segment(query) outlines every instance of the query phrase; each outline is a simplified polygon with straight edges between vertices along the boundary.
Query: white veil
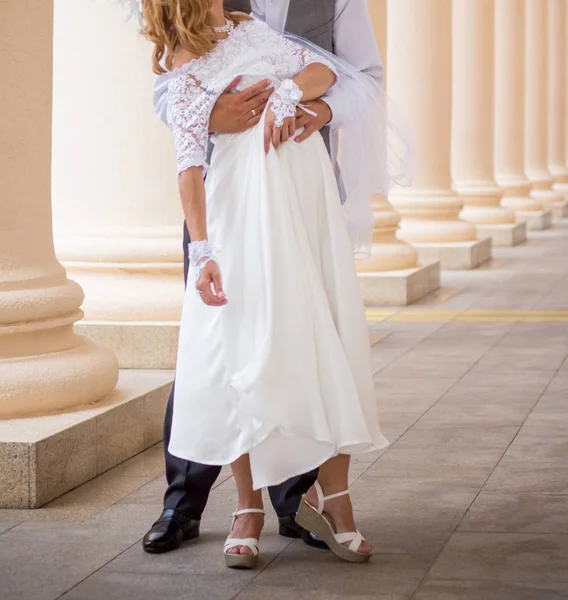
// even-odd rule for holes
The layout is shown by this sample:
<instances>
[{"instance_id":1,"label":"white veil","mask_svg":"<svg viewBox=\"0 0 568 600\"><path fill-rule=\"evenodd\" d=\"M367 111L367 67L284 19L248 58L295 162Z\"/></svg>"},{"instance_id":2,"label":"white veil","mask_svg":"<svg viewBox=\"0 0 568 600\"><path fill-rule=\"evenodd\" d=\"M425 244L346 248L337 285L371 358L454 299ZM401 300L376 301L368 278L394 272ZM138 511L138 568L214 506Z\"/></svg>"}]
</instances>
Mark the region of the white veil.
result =
<instances>
[{"instance_id":1,"label":"white veil","mask_svg":"<svg viewBox=\"0 0 568 600\"><path fill-rule=\"evenodd\" d=\"M351 118L331 137L336 147L332 147L332 152L338 152L338 160L346 197L345 207L351 237L357 258L368 258L372 242L374 221L371 199L373 194L388 195L392 183L401 186L410 186L414 169L414 149L409 125L399 111L396 105L373 78L359 71L341 58L298 36L284 33L287 38L324 57L336 67L338 74L337 87L344 89L351 106Z\"/></svg>"},{"instance_id":2,"label":"white veil","mask_svg":"<svg viewBox=\"0 0 568 600\"><path fill-rule=\"evenodd\" d=\"M349 230L357 258L367 258L370 254L374 225L374 219L371 198L373 194L388 195L392 183L402 186L411 186L415 158L410 127L394 103L376 81L337 56L302 38L285 31L290 0L266 3L266 21L276 30L292 41L324 57L336 67L339 75L336 86L343 89L350 102L352 118L340 130L332 135L332 153L337 156L346 200L344 206L347 215Z\"/></svg>"}]
</instances>

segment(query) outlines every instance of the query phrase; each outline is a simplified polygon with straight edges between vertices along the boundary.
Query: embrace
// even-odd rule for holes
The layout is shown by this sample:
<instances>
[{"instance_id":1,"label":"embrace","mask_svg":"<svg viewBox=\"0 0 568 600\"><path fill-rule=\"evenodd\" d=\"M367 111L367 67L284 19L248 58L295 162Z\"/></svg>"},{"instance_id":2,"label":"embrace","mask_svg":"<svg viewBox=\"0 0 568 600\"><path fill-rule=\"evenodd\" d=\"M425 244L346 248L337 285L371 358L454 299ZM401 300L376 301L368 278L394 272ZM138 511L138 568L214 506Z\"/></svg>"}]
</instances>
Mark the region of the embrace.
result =
<instances>
[{"instance_id":1,"label":"embrace","mask_svg":"<svg viewBox=\"0 0 568 600\"><path fill-rule=\"evenodd\" d=\"M377 450L387 445L379 426L370 357L368 330L355 267L351 231L342 202L350 203L349 178L336 165L337 134L356 107L342 76L348 67L381 89L383 72L364 0L142 0L143 34L154 44L155 108L174 134L180 194L185 216L186 287L175 382L166 416L164 437L168 486L162 515L142 541L146 552L166 552L199 535L201 515L222 465L231 464L238 491L238 503L223 551L228 568L255 568L264 520L262 488L267 487L279 519L281 536L300 537L309 545L327 548L348 562L367 562L373 547L357 530L347 489L350 455Z\"/></svg>"}]
</instances>

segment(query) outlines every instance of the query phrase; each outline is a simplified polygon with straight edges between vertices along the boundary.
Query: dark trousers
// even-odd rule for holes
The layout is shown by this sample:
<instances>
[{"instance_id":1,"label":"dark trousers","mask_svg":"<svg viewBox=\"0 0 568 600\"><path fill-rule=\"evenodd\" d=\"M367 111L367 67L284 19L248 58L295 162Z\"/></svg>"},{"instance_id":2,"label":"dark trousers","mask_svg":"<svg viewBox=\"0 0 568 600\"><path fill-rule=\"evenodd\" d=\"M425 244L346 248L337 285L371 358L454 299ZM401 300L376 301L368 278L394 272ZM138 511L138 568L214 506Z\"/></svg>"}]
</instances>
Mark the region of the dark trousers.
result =
<instances>
[{"instance_id":1,"label":"dark trousers","mask_svg":"<svg viewBox=\"0 0 568 600\"><path fill-rule=\"evenodd\" d=\"M164 500L164 508L177 510L187 515L189 518L199 520L205 508L209 494L221 470L220 466L204 465L185 460L171 455L168 450L171 433L175 382L167 406L164 424L164 440L166 467L166 474L168 485ZM270 487L269 492L272 503L278 516L283 517L294 515L298 508L301 497L316 481L318 470L293 478L278 486ZM188 276L189 262L188 251L189 233L185 225L184 230L184 273L186 285Z\"/></svg>"}]
</instances>

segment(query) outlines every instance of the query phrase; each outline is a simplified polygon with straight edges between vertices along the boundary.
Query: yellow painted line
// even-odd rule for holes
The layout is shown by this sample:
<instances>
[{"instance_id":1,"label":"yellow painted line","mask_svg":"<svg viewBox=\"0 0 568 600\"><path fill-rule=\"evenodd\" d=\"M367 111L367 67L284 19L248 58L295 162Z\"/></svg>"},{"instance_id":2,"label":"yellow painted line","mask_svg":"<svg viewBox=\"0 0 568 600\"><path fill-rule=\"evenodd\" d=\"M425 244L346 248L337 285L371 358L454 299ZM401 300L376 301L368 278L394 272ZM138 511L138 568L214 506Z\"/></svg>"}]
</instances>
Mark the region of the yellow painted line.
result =
<instances>
[{"instance_id":1,"label":"yellow painted line","mask_svg":"<svg viewBox=\"0 0 568 600\"><path fill-rule=\"evenodd\" d=\"M527 316L507 317L480 317L455 316L446 318L440 317L424 317L420 318L400 317L395 317L388 320L394 322L428 322L457 321L480 322L568 322L568 317L531 317Z\"/></svg>"},{"instance_id":2,"label":"yellow painted line","mask_svg":"<svg viewBox=\"0 0 568 600\"><path fill-rule=\"evenodd\" d=\"M551 316L568 316L568 311L522 311L480 310L466 310L462 311L402 311L398 314L402 316L411 316L415 315L420 316L424 315L429 316L454 315L525 315L530 316L534 315Z\"/></svg>"},{"instance_id":3,"label":"yellow painted line","mask_svg":"<svg viewBox=\"0 0 568 600\"><path fill-rule=\"evenodd\" d=\"M372 316L378 315L380 316L384 315L387 316L399 314L395 311L367 311L366 314Z\"/></svg>"}]
</instances>

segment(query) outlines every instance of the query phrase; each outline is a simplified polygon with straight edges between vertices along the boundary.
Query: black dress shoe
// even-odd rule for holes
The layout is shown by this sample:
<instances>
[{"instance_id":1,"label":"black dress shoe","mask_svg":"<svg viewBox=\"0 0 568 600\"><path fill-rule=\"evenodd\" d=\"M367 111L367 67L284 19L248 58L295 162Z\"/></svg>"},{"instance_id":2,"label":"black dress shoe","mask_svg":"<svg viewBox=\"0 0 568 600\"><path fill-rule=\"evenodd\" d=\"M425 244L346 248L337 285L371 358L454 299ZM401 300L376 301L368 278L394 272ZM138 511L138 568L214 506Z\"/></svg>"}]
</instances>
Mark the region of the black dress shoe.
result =
<instances>
[{"instance_id":1,"label":"black dress shoe","mask_svg":"<svg viewBox=\"0 0 568 600\"><path fill-rule=\"evenodd\" d=\"M143 550L149 553L164 553L178 548L184 540L189 540L199 536L200 521L191 519L182 513L171 509L165 509L159 518L144 537L143 542Z\"/></svg>"},{"instance_id":2,"label":"black dress shoe","mask_svg":"<svg viewBox=\"0 0 568 600\"><path fill-rule=\"evenodd\" d=\"M303 528L296 523L293 516L279 518L279 534L282 536L292 538L301 538L307 545L322 549L328 549L327 544L316 535Z\"/></svg>"}]
</instances>

